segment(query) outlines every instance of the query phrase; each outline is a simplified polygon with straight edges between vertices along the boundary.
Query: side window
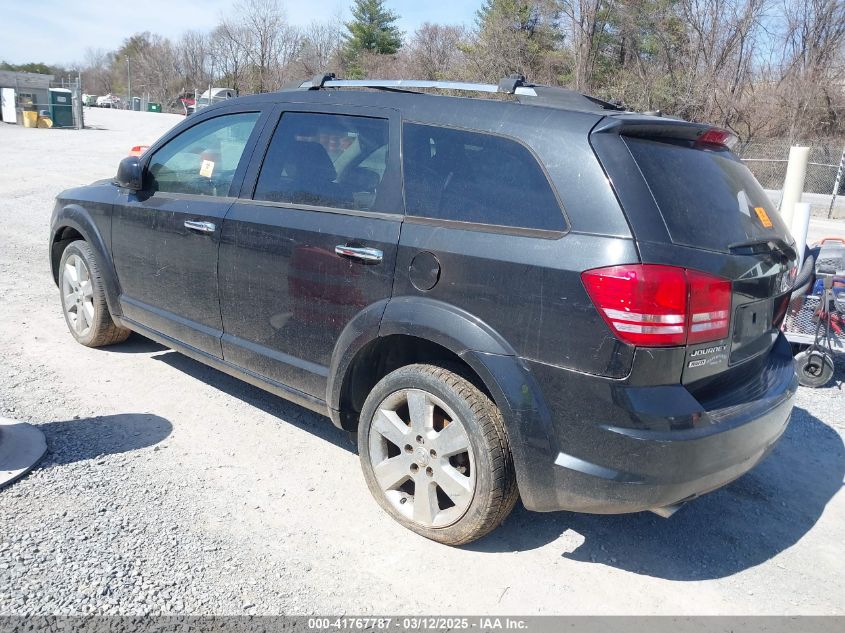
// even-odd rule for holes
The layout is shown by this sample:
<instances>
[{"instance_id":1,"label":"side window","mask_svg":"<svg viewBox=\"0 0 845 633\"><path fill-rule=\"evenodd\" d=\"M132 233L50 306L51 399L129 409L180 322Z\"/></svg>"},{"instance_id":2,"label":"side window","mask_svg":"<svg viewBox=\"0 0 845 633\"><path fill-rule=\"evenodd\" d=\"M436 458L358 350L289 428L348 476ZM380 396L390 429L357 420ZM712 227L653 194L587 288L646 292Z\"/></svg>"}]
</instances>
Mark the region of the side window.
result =
<instances>
[{"instance_id":1,"label":"side window","mask_svg":"<svg viewBox=\"0 0 845 633\"><path fill-rule=\"evenodd\" d=\"M405 122L403 126L403 155L406 207L407 215L484 224L556 231L563 231L566 227L563 213L545 174L530 151L518 142L496 135Z\"/></svg>"},{"instance_id":2,"label":"side window","mask_svg":"<svg viewBox=\"0 0 845 633\"><path fill-rule=\"evenodd\" d=\"M282 116L263 162L253 199L299 204L361 210L373 209L386 168L388 157L388 120L357 116L288 112Z\"/></svg>"},{"instance_id":3,"label":"side window","mask_svg":"<svg viewBox=\"0 0 845 633\"><path fill-rule=\"evenodd\" d=\"M195 125L168 142L152 156L147 169L148 177L147 190L154 191L228 197L231 184L245 147L260 113L239 113L216 117Z\"/></svg>"}]
</instances>

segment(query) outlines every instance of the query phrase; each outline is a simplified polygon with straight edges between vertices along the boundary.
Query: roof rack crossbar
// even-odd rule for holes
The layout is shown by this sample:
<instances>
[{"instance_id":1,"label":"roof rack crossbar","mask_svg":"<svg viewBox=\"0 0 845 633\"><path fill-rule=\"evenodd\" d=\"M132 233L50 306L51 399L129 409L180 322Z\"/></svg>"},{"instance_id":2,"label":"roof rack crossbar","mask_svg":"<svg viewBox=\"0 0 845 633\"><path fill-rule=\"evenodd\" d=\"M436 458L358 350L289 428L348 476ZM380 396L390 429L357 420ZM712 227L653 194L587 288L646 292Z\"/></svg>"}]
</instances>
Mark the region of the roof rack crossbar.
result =
<instances>
[{"instance_id":1,"label":"roof rack crossbar","mask_svg":"<svg viewBox=\"0 0 845 633\"><path fill-rule=\"evenodd\" d=\"M309 84L308 89L319 89L325 86L326 83L336 79L335 73L328 73L324 74L320 74L316 75L307 83ZM303 83L301 87L306 87Z\"/></svg>"},{"instance_id":2,"label":"roof rack crossbar","mask_svg":"<svg viewBox=\"0 0 845 633\"><path fill-rule=\"evenodd\" d=\"M513 74L500 80L498 86L498 91L510 94L515 94L518 87L524 86L526 81L524 76L520 74Z\"/></svg>"},{"instance_id":3,"label":"roof rack crossbar","mask_svg":"<svg viewBox=\"0 0 845 633\"><path fill-rule=\"evenodd\" d=\"M331 78L327 75L316 77L299 85L303 89L336 88L346 87L353 88L400 89L440 89L460 91L483 92L493 93L506 91L501 89L501 85L452 81L424 80L340 80ZM537 96L533 87L517 85L513 87L513 91L507 91L512 94L527 96Z\"/></svg>"}]
</instances>

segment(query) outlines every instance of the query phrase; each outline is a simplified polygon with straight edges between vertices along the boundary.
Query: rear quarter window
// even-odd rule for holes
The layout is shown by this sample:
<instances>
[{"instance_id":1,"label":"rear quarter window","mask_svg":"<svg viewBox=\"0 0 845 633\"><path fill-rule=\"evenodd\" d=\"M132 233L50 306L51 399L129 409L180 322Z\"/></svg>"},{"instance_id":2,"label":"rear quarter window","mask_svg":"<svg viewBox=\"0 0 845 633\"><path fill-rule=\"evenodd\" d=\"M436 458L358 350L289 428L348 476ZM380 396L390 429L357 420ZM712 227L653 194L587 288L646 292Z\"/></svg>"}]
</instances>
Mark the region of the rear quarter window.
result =
<instances>
[{"instance_id":1,"label":"rear quarter window","mask_svg":"<svg viewBox=\"0 0 845 633\"><path fill-rule=\"evenodd\" d=\"M491 134L405 122L403 126L403 166L407 215L479 224L563 232L566 228L562 209L541 166L529 150L514 140Z\"/></svg>"},{"instance_id":2,"label":"rear quarter window","mask_svg":"<svg viewBox=\"0 0 845 633\"><path fill-rule=\"evenodd\" d=\"M768 237L788 238L786 227L767 194L749 171L731 151L719 146L697 146L690 140L655 140L631 137L623 137L649 187L666 225L673 243L710 250L727 252L730 245L747 240ZM765 226L765 217L771 222L771 227Z\"/></svg>"}]
</instances>

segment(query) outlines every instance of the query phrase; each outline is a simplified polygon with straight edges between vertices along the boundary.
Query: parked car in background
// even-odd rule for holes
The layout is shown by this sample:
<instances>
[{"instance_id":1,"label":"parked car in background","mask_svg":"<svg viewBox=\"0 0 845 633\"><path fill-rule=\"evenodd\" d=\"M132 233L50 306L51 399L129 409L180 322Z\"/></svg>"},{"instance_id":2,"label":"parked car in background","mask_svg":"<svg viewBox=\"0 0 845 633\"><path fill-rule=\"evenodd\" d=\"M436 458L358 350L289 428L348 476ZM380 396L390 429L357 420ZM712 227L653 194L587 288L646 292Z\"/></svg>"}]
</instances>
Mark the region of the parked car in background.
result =
<instances>
[{"instance_id":1,"label":"parked car in background","mask_svg":"<svg viewBox=\"0 0 845 633\"><path fill-rule=\"evenodd\" d=\"M82 101L84 106L92 107L96 107L98 98L96 95L84 94L82 96Z\"/></svg>"},{"instance_id":2,"label":"parked car in background","mask_svg":"<svg viewBox=\"0 0 845 633\"><path fill-rule=\"evenodd\" d=\"M235 98L237 95L235 90L230 88L217 87L215 88L211 88L202 93L196 101L195 108L196 110L213 105L232 98Z\"/></svg>"},{"instance_id":3,"label":"parked car in background","mask_svg":"<svg viewBox=\"0 0 845 633\"><path fill-rule=\"evenodd\" d=\"M116 179L65 191L56 200L50 231L50 261L67 325L78 342L91 347L120 343L132 330L328 417L340 428L357 434L363 477L380 506L402 526L449 545L466 543L489 533L506 518L520 495L527 510L617 513L650 510L668 517L683 503L736 479L766 457L787 426L797 385L790 347L780 330L797 268L794 242L761 186L732 152L733 135L711 126L631 112L574 91L535 85L513 76L496 85L424 81L339 81L327 75L286 91L228 100L197 111L138 156L122 159ZM466 98L416 93L416 88L497 93L512 100Z\"/></svg>"},{"instance_id":4,"label":"parked car in background","mask_svg":"<svg viewBox=\"0 0 845 633\"><path fill-rule=\"evenodd\" d=\"M217 87L208 89L195 99L185 98L181 99L182 105L184 107L186 116L194 113L198 110L221 102L237 96L235 89Z\"/></svg>"},{"instance_id":5,"label":"parked car in background","mask_svg":"<svg viewBox=\"0 0 845 633\"><path fill-rule=\"evenodd\" d=\"M113 108L117 108L122 107L122 102L121 98L115 95L111 94L107 94L96 98L96 107Z\"/></svg>"},{"instance_id":6,"label":"parked car in background","mask_svg":"<svg viewBox=\"0 0 845 633\"><path fill-rule=\"evenodd\" d=\"M176 103L172 104L175 111L180 107L184 110L183 111L186 116L192 114L195 110L195 99L187 96L183 96L178 99L178 107Z\"/></svg>"}]
</instances>

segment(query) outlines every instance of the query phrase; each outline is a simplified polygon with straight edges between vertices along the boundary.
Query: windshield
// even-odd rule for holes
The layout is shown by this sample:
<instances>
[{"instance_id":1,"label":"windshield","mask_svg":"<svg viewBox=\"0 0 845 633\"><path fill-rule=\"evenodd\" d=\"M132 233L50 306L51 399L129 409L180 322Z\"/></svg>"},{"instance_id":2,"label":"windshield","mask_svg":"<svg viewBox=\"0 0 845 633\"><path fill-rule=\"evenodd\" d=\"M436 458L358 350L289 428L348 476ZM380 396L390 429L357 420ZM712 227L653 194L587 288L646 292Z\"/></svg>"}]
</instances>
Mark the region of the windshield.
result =
<instances>
[{"instance_id":1,"label":"windshield","mask_svg":"<svg viewBox=\"0 0 845 633\"><path fill-rule=\"evenodd\" d=\"M786 226L766 193L747 168L726 148L719 146L695 146L692 141L625 137L625 141L645 178L663 217L673 243L716 251L728 252L730 245L752 239L779 238L791 242Z\"/></svg>"}]
</instances>

